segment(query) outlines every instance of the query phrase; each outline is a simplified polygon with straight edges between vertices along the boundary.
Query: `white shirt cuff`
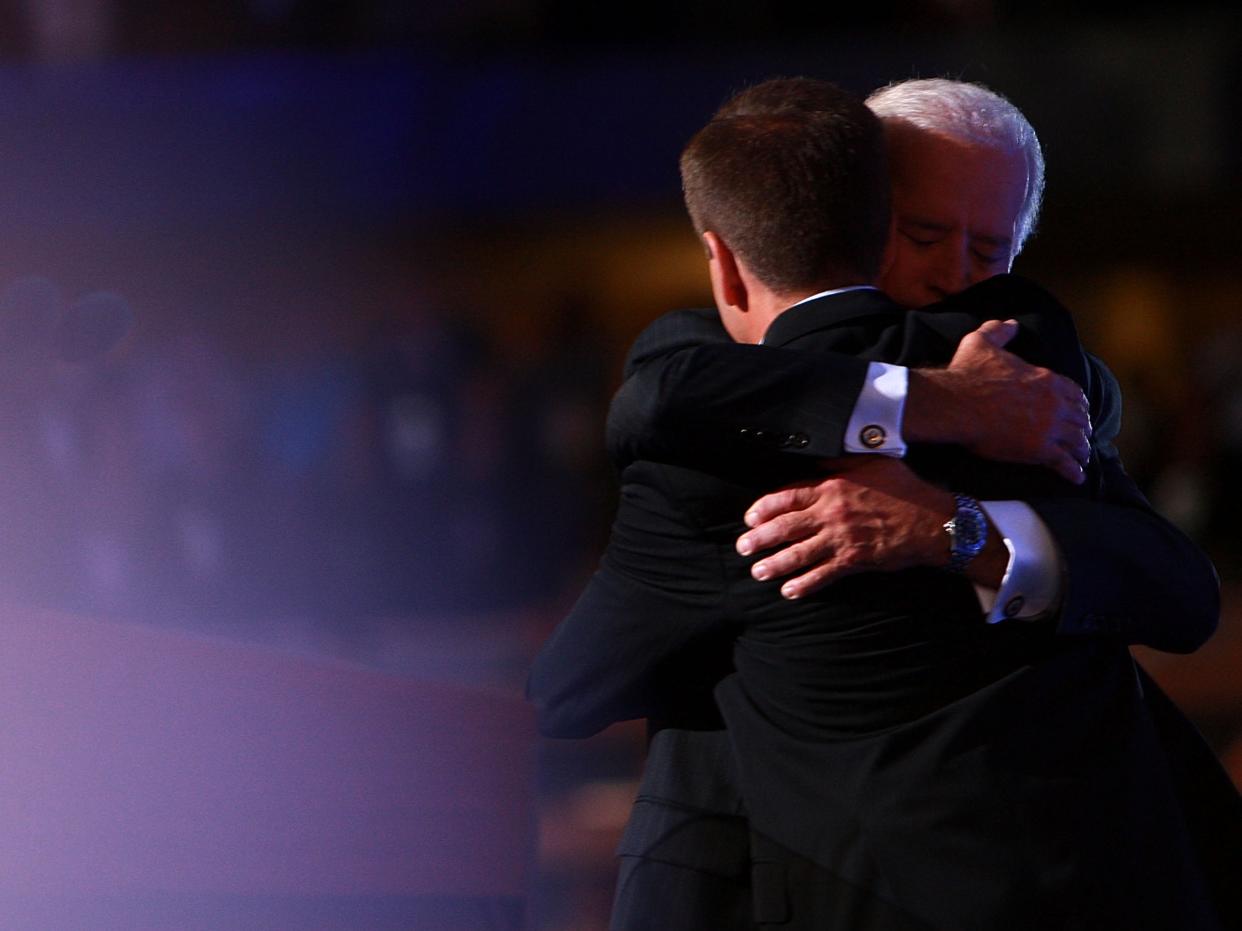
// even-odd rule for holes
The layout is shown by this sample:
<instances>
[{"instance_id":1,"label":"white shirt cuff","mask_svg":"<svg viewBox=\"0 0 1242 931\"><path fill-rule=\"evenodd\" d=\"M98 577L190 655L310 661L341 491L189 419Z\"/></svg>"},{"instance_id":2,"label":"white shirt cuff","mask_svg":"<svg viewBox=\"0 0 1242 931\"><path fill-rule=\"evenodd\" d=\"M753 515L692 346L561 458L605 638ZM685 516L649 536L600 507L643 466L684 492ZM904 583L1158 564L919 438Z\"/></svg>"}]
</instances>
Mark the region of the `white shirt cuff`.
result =
<instances>
[{"instance_id":1,"label":"white shirt cuff","mask_svg":"<svg viewBox=\"0 0 1242 931\"><path fill-rule=\"evenodd\" d=\"M1054 610L1060 601L1062 581L1062 557L1050 532L1032 508L1020 501L985 501L979 503L1001 537L1010 555L1009 562L998 591L976 586L976 592L989 624L1011 619L1030 620L1043 616Z\"/></svg>"},{"instance_id":2,"label":"white shirt cuff","mask_svg":"<svg viewBox=\"0 0 1242 931\"><path fill-rule=\"evenodd\" d=\"M844 450L849 453L869 453L897 457L903 457L907 448L901 430L908 387L908 371L907 367L878 362L871 362L861 391L848 424L844 440Z\"/></svg>"}]
</instances>

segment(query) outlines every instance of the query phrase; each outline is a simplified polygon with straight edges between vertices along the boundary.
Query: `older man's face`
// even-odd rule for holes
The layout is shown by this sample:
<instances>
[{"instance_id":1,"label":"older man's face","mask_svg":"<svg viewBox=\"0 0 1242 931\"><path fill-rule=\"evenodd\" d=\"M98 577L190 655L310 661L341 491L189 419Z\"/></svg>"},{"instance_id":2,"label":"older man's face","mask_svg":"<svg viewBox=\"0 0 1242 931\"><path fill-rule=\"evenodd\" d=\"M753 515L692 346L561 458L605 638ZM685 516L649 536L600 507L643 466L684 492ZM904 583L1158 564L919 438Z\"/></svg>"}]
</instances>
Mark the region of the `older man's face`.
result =
<instances>
[{"instance_id":1,"label":"older man's face","mask_svg":"<svg viewBox=\"0 0 1242 931\"><path fill-rule=\"evenodd\" d=\"M911 307L932 303L984 279L1009 270L1016 250L1016 223L1027 189L1027 170L1023 156L970 145L905 127L890 132L893 222L885 265L878 284L896 302Z\"/></svg>"}]
</instances>

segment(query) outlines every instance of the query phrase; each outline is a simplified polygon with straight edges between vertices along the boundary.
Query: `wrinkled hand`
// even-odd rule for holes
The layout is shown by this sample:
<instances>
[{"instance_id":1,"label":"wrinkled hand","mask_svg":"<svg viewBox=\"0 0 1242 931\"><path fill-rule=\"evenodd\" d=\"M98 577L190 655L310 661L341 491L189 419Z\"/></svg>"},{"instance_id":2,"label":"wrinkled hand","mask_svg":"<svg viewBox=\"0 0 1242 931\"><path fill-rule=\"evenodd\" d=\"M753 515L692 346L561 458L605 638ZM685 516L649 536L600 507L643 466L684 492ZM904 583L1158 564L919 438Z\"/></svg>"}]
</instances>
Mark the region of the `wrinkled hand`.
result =
<instances>
[{"instance_id":1,"label":"wrinkled hand","mask_svg":"<svg viewBox=\"0 0 1242 931\"><path fill-rule=\"evenodd\" d=\"M962 339L947 369L912 369L903 431L908 441L952 442L961 444L979 457L996 461L1046 466L1072 483L1082 483L1090 451L1091 426L1087 401L1080 387L1070 379L1040 367L1030 365L1003 348L1018 332L1018 323L1011 321L988 321Z\"/></svg>"},{"instance_id":2,"label":"wrinkled hand","mask_svg":"<svg viewBox=\"0 0 1242 931\"><path fill-rule=\"evenodd\" d=\"M954 513L953 495L922 480L900 460L877 456L852 456L829 463L837 473L823 480L798 483L758 499L744 517L750 529L737 540L737 551L744 556L784 544L790 544L755 563L751 574L760 581L784 576L810 566L810 570L784 583L781 595L794 600L846 576L869 571L894 571L921 565L942 566L948 561L948 545L942 524Z\"/></svg>"}]
</instances>

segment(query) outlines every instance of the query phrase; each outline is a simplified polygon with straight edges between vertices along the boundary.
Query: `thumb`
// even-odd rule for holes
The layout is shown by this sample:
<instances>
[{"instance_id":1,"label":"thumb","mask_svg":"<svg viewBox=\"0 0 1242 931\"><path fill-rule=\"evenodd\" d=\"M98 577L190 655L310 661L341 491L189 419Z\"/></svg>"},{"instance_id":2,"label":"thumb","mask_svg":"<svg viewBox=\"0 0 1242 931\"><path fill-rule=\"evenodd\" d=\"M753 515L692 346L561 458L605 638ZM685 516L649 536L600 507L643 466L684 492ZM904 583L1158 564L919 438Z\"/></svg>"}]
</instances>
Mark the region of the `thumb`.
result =
<instances>
[{"instance_id":1,"label":"thumb","mask_svg":"<svg viewBox=\"0 0 1242 931\"><path fill-rule=\"evenodd\" d=\"M1003 321L997 320L986 321L975 331L976 335L980 336L991 345L997 348L1004 347L1018 333L1019 325L1017 321L1012 319Z\"/></svg>"}]
</instances>

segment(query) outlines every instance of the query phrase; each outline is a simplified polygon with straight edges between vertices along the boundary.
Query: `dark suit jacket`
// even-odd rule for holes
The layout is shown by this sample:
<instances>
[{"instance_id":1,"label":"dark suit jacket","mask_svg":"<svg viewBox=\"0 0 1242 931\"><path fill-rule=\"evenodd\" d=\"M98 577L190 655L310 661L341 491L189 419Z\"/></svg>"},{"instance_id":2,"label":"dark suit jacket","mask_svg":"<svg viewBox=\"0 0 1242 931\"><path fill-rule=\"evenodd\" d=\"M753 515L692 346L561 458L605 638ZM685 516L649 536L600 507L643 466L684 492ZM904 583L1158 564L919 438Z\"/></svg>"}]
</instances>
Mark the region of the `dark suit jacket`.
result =
<instances>
[{"instance_id":1,"label":"dark suit jacket","mask_svg":"<svg viewBox=\"0 0 1242 931\"><path fill-rule=\"evenodd\" d=\"M638 459L695 467L716 474L727 468L736 476L774 473L782 480L819 474L819 461L844 454L843 437L870 360L893 361L884 347L851 346L843 342L828 354L800 339L786 340L779 319L764 347L732 343L713 309L665 314L641 335L626 361L626 379L613 401L608 420L609 454L620 469ZM1087 353L1083 375L1093 423L1090 500L1043 495L1041 470L1025 470L1037 480L1014 495L1029 503L1051 531L1064 556L1067 572L1057 628L1063 636L1111 637L1172 652L1190 652L1213 634L1219 613L1219 586L1212 566L1200 549L1152 508L1122 466L1114 442L1120 429L1120 391L1105 365ZM1008 307L1054 306L1049 294L1016 275L992 277L950 301L983 319L1006 315ZM921 329L912 323L901 339L913 340ZM1021 353L1028 337L1019 336L1010 347ZM1002 476L1014 477L1011 467L1000 467Z\"/></svg>"},{"instance_id":2,"label":"dark suit jacket","mask_svg":"<svg viewBox=\"0 0 1242 931\"><path fill-rule=\"evenodd\" d=\"M756 873L761 909L786 908L774 870L806 866L857 895L833 898L847 913L808 915L805 910L829 905L797 901L798 921L850 921L850 926L1019 927L1038 903L1048 928L1109 914L1176 915L1191 928L1202 899L1157 747L1149 732L1128 655L1120 643L1066 643L1036 625L981 625L971 589L959 578L925 570L845 580L818 598L791 604L751 578L733 549L742 510L773 478L762 456L742 455L759 484L730 483L687 469L636 461L624 472L622 504L602 569L537 662L530 685L547 732L588 733L617 718L665 712L686 736L644 783L644 792L693 756L694 726L711 723L701 687L728 667L695 662L696 681L687 681L678 651L691 650L698 659L720 654L719 644L734 641L737 671L716 690L734 741L750 817L772 857ZM855 292L795 308L775 323L769 341L803 350L834 350L913 364L947 360L961 335L978 324L977 312L907 315L873 293ZM1039 470L1000 468L938 449L914 458L923 474L981 497L1041 496L1050 501L1082 494ZM1023 318L1027 357L1091 384L1068 317L1053 305ZM1132 871L1111 867L1088 883L1104 835L1140 851ZM696 809L694 787L681 785L661 799L684 811ZM1012 316L1014 294L993 287L983 296ZM1133 838L1134 811L1150 808L1149 834ZM1097 457L1088 491L1102 488L1103 470ZM776 431L777 443L808 435L803 430ZM1136 878L1146 890L1137 897L1120 894ZM945 894L955 885L975 884L970 894ZM724 811L728 800L716 798L702 809ZM688 818L660 838L687 833Z\"/></svg>"}]
</instances>

